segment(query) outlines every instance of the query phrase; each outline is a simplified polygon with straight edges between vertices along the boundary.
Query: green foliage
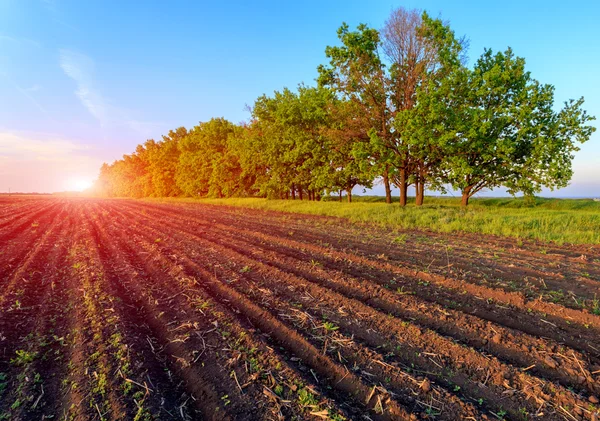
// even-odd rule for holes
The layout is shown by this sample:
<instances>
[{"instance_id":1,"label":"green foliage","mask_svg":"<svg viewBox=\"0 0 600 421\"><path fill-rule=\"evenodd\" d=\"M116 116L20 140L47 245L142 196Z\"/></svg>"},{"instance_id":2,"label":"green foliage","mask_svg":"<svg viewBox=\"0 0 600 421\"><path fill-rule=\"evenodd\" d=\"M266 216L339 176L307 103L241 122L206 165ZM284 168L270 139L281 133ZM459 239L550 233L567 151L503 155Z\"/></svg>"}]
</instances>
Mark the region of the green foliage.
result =
<instances>
[{"instance_id":1,"label":"green foliage","mask_svg":"<svg viewBox=\"0 0 600 421\"><path fill-rule=\"evenodd\" d=\"M195 197L205 197L210 195L215 197L235 196L237 182L240 171L235 155L230 151L228 142L230 137L235 135L237 127L223 118L216 118L195 127L181 141L178 145L180 155L176 173L177 185L186 196Z\"/></svg>"},{"instance_id":2,"label":"green foliage","mask_svg":"<svg viewBox=\"0 0 600 421\"><path fill-rule=\"evenodd\" d=\"M11 364L22 366L25 366L29 364L36 358L37 354L36 352L29 352L25 350L17 350L16 353L16 357L10 360Z\"/></svg>"},{"instance_id":3,"label":"green foliage","mask_svg":"<svg viewBox=\"0 0 600 421\"><path fill-rule=\"evenodd\" d=\"M6 373L0 372L0 398L5 390L6 390L8 382L7 381L7 377Z\"/></svg>"},{"instance_id":4,"label":"green foliage","mask_svg":"<svg viewBox=\"0 0 600 421\"><path fill-rule=\"evenodd\" d=\"M420 92L417 123L422 132L435 134L431 138L441 150L442 158L438 165L440 182L449 184L463 193L463 205L467 204L469 198L482 190L504 186L513 194L522 192L530 196L546 187L553 188L566 186L572 175L571 162L574 152L578 150L577 144L587 141L595 129L587 124L592 118L581 109L583 99L568 102L560 113L553 112L554 88L550 85L542 85L531 77L525 70L525 60L515 56L510 48L505 52L494 53L489 49L480 57L472 70L461 67L457 68L432 89Z\"/></svg>"},{"instance_id":5,"label":"green foliage","mask_svg":"<svg viewBox=\"0 0 600 421\"><path fill-rule=\"evenodd\" d=\"M298 401L301 406L311 407L318 406L318 401L314 394L305 388L302 388L298 390Z\"/></svg>"},{"instance_id":6,"label":"green foliage","mask_svg":"<svg viewBox=\"0 0 600 421\"><path fill-rule=\"evenodd\" d=\"M353 30L344 22L337 32L339 44L325 48L328 63L318 67L317 88L301 84L295 92L287 88L255 99L249 123L237 125L222 118L213 118L188 130L183 127L171 131L159 141L150 139L120 160L102 166L96 188L99 194L114 197L181 197L203 198L256 197L320 200L332 193L345 193L349 202L356 186L370 187L380 181L386 189L386 202L391 203L391 183L399 187L402 207L408 203L407 189L411 184L416 187L416 205L422 205L425 189L443 192L450 187L462 191L462 203L465 207L472 196L483 190L504 187L512 194L524 194L523 206L535 207L534 194L545 188L565 188L572 176L572 160L581 143L586 142L595 130L589 123L595 119L582 109L583 99L567 101L559 112L554 110L554 86L541 84L526 71L524 59L516 56L511 49L495 53L487 49L470 69L465 58L467 42L457 37L449 25L418 11L399 8L393 11L381 32L362 23Z\"/></svg>"}]
</instances>

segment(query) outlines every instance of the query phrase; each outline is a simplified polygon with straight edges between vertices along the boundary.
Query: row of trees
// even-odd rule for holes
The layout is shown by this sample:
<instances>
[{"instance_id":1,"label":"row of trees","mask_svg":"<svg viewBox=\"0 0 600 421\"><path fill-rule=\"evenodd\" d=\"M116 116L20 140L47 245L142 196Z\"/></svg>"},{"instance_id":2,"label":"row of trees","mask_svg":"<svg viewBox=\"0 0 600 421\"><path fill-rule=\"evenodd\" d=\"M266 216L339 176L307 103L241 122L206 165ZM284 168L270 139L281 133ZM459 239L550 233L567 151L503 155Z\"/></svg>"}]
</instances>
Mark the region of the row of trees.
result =
<instances>
[{"instance_id":1,"label":"row of trees","mask_svg":"<svg viewBox=\"0 0 600 421\"><path fill-rule=\"evenodd\" d=\"M346 191L350 201L352 188L358 185L370 187L375 183L384 184L387 202L391 204L391 185L400 188L400 205L406 205L408 187L415 186L417 206L423 204L425 188L444 192L449 188L461 191L463 206L478 191L504 186L511 193L535 194L543 187L558 188L566 186L572 175L572 160L579 143L587 141L595 129L588 124L593 118L582 109L583 99L567 101L561 110L554 111L554 86L538 83L525 69L525 60L515 56L511 49L495 53L487 49L470 69L466 63L467 41L456 37L449 25L424 13L402 9L394 10L381 32L362 24L352 31L345 23L338 30L339 45L326 48L327 64L319 66L318 85L312 88L301 84L295 92L288 89L256 99L249 123L235 125L223 119L213 119L188 130L181 127L159 141L149 140L123 159L102 167L97 187L105 194L113 196L209 196L213 197L254 196L319 200L325 194Z\"/></svg>"}]
</instances>

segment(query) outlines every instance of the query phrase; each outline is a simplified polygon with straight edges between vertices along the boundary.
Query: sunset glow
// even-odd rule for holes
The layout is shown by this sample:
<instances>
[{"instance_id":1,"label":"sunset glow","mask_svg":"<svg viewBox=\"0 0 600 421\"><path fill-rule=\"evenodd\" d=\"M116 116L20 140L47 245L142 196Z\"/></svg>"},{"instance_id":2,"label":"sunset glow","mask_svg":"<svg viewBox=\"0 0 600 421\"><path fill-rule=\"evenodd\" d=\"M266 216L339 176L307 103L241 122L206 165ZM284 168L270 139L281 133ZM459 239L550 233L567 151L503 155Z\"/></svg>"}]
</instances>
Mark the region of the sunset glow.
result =
<instances>
[{"instance_id":1,"label":"sunset glow","mask_svg":"<svg viewBox=\"0 0 600 421\"><path fill-rule=\"evenodd\" d=\"M84 178L73 177L66 182L65 187L67 191L73 191L82 192L92 187L93 185L93 180Z\"/></svg>"}]
</instances>

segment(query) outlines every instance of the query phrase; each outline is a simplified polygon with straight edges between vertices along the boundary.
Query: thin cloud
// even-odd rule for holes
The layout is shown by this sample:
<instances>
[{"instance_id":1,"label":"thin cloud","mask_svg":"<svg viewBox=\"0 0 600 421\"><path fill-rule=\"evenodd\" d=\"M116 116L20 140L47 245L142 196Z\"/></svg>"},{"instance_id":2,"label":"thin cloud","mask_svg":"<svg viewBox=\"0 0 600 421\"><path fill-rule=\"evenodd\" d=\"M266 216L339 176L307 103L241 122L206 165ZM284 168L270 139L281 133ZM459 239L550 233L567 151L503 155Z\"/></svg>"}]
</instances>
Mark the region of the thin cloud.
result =
<instances>
[{"instance_id":1,"label":"thin cloud","mask_svg":"<svg viewBox=\"0 0 600 421\"><path fill-rule=\"evenodd\" d=\"M136 132L142 135L148 135L157 125L157 123L148 122L132 117L137 114L132 110L112 105L111 101L104 96L96 86L94 81L95 63L89 56L71 50L61 49L59 63L64 73L76 83L77 88L75 93L82 104L99 123L103 127L127 127Z\"/></svg>"},{"instance_id":2,"label":"thin cloud","mask_svg":"<svg viewBox=\"0 0 600 421\"><path fill-rule=\"evenodd\" d=\"M47 117L50 117L46 109L33 97L32 93L40 90L41 86L36 84L28 88L24 88L19 85L6 73L0 73L0 75L6 78L14 87L18 91L29 100L30 100L33 105L37 108Z\"/></svg>"},{"instance_id":3,"label":"thin cloud","mask_svg":"<svg viewBox=\"0 0 600 421\"><path fill-rule=\"evenodd\" d=\"M36 133L24 133L7 131L5 132L0 132L0 157L7 158L14 160L55 160L72 159L76 156L91 151L92 148L88 145L84 145L65 139L56 136Z\"/></svg>"},{"instance_id":4,"label":"thin cloud","mask_svg":"<svg viewBox=\"0 0 600 421\"><path fill-rule=\"evenodd\" d=\"M17 44L20 46L30 46L35 47L40 49L41 45L38 41L27 38L22 37L18 37L2 34L0 34L0 43L4 42L9 43Z\"/></svg>"},{"instance_id":5,"label":"thin cloud","mask_svg":"<svg viewBox=\"0 0 600 421\"><path fill-rule=\"evenodd\" d=\"M35 84L34 85L26 88L23 88L24 91L29 92L36 92L42 89L41 85Z\"/></svg>"},{"instance_id":6,"label":"thin cloud","mask_svg":"<svg viewBox=\"0 0 600 421\"><path fill-rule=\"evenodd\" d=\"M83 105L100 123L103 127L108 122L106 101L95 87L93 82L94 64L93 60L89 57L83 54L69 50L60 50L60 65L66 75L75 81L77 86L75 93Z\"/></svg>"},{"instance_id":7,"label":"thin cloud","mask_svg":"<svg viewBox=\"0 0 600 421\"><path fill-rule=\"evenodd\" d=\"M56 13L57 11L56 1L54 0L41 0L42 3L46 9L53 13Z\"/></svg>"},{"instance_id":8,"label":"thin cloud","mask_svg":"<svg viewBox=\"0 0 600 421\"><path fill-rule=\"evenodd\" d=\"M37 85L36 85L30 88L22 88L18 85L15 83L13 83L16 89L32 102L44 115L48 116L48 112L47 111L31 94L31 92L35 92L41 88Z\"/></svg>"}]
</instances>

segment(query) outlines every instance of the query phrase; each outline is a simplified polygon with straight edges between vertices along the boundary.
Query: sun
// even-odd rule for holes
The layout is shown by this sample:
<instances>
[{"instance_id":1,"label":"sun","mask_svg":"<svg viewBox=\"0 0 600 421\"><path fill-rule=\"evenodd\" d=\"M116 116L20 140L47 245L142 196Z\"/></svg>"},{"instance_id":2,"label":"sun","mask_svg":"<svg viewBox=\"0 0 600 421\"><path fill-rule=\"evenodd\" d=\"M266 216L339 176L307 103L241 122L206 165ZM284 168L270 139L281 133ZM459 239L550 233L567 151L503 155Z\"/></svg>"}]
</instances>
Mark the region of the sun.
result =
<instances>
[{"instance_id":1,"label":"sun","mask_svg":"<svg viewBox=\"0 0 600 421\"><path fill-rule=\"evenodd\" d=\"M73 177L66 182L68 192L69 191L73 191L82 192L92 187L94 182L90 179L86 178Z\"/></svg>"}]
</instances>

